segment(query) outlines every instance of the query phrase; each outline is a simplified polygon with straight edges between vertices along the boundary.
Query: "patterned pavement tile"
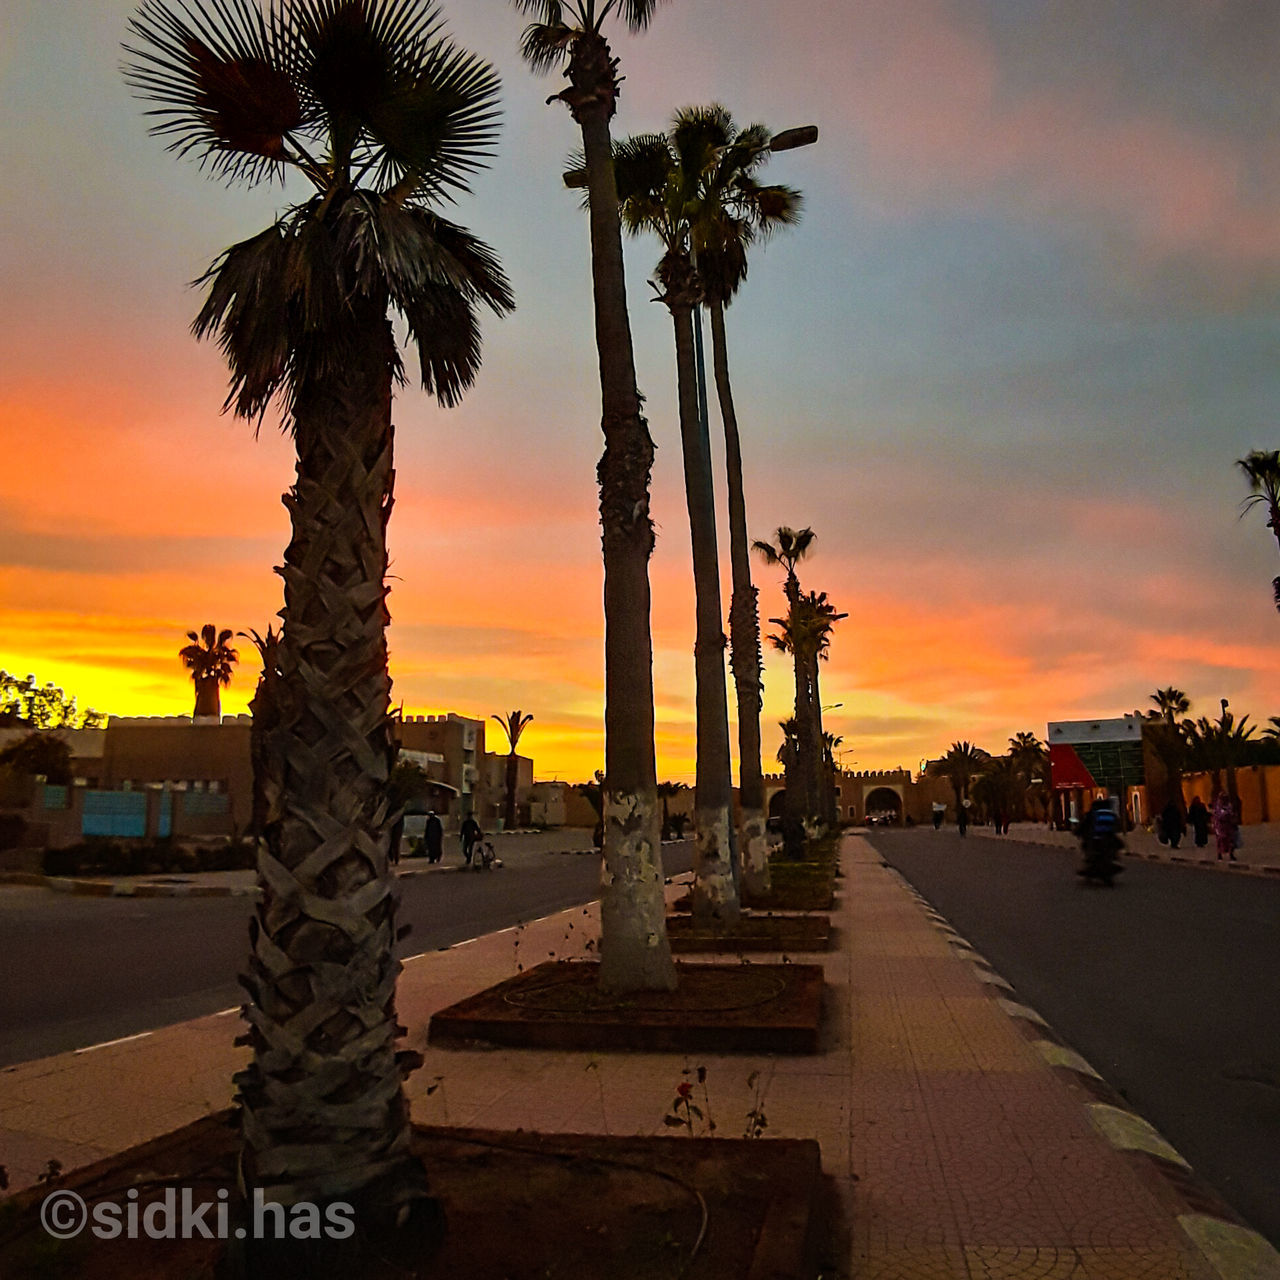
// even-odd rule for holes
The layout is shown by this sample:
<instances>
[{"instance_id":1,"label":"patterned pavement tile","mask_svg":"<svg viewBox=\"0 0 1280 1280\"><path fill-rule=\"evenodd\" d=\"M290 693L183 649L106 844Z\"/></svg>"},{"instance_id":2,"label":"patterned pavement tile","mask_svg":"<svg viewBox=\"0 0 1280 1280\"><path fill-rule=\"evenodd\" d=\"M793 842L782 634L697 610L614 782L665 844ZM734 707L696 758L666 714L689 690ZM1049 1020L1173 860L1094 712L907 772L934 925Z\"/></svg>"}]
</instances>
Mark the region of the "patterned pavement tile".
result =
<instances>
[{"instance_id":1,"label":"patterned pavement tile","mask_svg":"<svg viewBox=\"0 0 1280 1280\"><path fill-rule=\"evenodd\" d=\"M1207 1274L1199 1271L1175 1250L1153 1251L1143 1248L1102 1250L1082 1248L1035 1247L1014 1249L971 1246L964 1250L970 1280L1208 1280Z\"/></svg>"}]
</instances>

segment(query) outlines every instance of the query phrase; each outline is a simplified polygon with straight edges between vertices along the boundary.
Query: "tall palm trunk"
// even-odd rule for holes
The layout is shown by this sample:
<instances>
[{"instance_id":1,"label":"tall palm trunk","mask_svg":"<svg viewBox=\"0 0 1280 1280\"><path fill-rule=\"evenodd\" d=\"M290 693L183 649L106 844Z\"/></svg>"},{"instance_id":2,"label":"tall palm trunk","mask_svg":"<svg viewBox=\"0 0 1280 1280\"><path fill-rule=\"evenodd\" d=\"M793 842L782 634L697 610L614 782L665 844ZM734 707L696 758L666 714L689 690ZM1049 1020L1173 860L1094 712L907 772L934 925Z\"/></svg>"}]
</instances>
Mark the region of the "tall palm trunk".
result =
<instances>
[{"instance_id":1,"label":"tall palm trunk","mask_svg":"<svg viewBox=\"0 0 1280 1280\"><path fill-rule=\"evenodd\" d=\"M220 686L218 678L215 674L212 678L197 678L194 683L196 696L193 714L193 718L220 718Z\"/></svg>"},{"instance_id":2,"label":"tall palm trunk","mask_svg":"<svg viewBox=\"0 0 1280 1280\"><path fill-rule=\"evenodd\" d=\"M825 737L823 726L819 671L819 654L816 649L809 657L811 697L810 706L812 721L811 733L815 748L812 761L813 776L812 784L816 805L815 811L825 823L831 824L834 819L834 782L826 760Z\"/></svg>"},{"instance_id":3,"label":"tall palm trunk","mask_svg":"<svg viewBox=\"0 0 1280 1280\"><path fill-rule=\"evenodd\" d=\"M757 593L751 576L740 441L729 375L723 303L713 298L709 302L714 374L725 437L732 592L729 616L731 659L738 714L740 830L743 888L747 893L760 895L769 892L770 884L760 729L762 660Z\"/></svg>"},{"instance_id":4,"label":"tall palm trunk","mask_svg":"<svg viewBox=\"0 0 1280 1280\"><path fill-rule=\"evenodd\" d=\"M696 606L695 671L696 697L695 883L691 897L695 916L731 921L739 915L739 897L733 877L731 835L731 774L718 553L715 520L713 476L708 442L700 423L692 315L695 295L693 275L687 262L679 262L664 281L666 302L672 314L675 334L679 412L686 496L690 525Z\"/></svg>"},{"instance_id":5,"label":"tall palm trunk","mask_svg":"<svg viewBox=\"0 0 1280 1280\"><path fill-rule=\"evenodd\" d=\"M348 318L345 347L322 382L298 387L294 422L298 455L296 485L285 497L293 528L284 563L284 618L266 756L270 784L258 865L262 897L251 926L247 1017L254 1059L236 1078L243 1115L246 1178L270 1199L288 1203L356 1196L376 1179L398 1199L422 1194L425 1179L409 1155L409 1115L401 1080L422 1059L396 1049L395 981L401 965L394 958L396 893L389 869L388 779L394 756L386 641L386 529L392 490L391 372L395 345L384 302L357 299Z\"/></svg>"},{"instance_id":6,"label":"tall palm trunk","mask_svg":"<svg viewBox=\"0 0 1280 1280\"><path fill-rule=\"evenodd\" d=\"M510 830L515 828L517 815L518 761L514 745L508 754L505 773L505 794L504 825L505 829Z\"/></svg>"},{"instance_id":7,"label":"tall palm trunk","mask_svg":"<svg viewBox=\"0 0 1280 1280\"><path fill-rule=\"evenodd\" d=\"M602 935L601 986L610 991L673 989L677 978L666 933L656 772L648 562L655 542L649 504L649 484L654 447L640 409L626 297L620 225L609 124L617 89L615 70L607 40L588 33L575 42L568 70L570 85L563 93L581 129L588 184L594 308L605 446L598 468L604 568L605 659L605 781L602 799L604 833L601 908Z\"/></svg>"},{"instance_id":8,"label":"tall palm trunk","mask_svg":"<svg viewBox=\"0 0 1280 1280\"><path fill-rule=\"evenodd\" d=\"M798 636L793 648L795 688L795 712L797 743L797 763L802 795L801 799L804 817L812 821L819 817L819 791L816 764L820 765L821 738L817 736L813 709L815 691L811 676L809 654ZM788 575L784 590L790 606L791 618L799 619L801 599L798 579L793 572Z\"/></svg>"}]
</instances>

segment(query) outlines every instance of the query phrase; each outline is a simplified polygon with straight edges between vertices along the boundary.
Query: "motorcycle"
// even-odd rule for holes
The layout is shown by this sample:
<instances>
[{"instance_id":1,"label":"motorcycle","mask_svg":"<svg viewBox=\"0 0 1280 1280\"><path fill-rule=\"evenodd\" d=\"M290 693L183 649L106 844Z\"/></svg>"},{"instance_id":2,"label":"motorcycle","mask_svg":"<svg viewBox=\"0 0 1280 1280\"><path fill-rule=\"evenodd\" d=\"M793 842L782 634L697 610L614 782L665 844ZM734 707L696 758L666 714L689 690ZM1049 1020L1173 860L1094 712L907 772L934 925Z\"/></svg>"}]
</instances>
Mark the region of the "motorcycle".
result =
<instances>
[{"instance_id":1,"label":"motorcycle","mask_svg":"<svg viewBox=\"0 0 1280 1280\"><path fill-rule=\"evenodd\" d=\"M1116 875L1123 871L1118 857L1123 844L1121 838L1113 832L1087 835L1082 842L1083 862L1077 873L1087 883L1099 883L1111 888Z\"/></svg>"}]
</instances>

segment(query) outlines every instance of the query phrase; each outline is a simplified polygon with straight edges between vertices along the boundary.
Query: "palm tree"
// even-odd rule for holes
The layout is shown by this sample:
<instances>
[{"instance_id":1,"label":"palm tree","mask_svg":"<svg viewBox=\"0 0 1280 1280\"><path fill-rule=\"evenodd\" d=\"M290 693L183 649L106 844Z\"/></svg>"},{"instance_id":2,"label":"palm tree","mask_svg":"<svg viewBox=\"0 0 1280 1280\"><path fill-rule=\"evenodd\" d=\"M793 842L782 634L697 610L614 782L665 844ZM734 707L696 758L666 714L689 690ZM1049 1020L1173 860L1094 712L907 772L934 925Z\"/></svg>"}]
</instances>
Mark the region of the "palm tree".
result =
<instances>
[{"instance_id":1,"label":"palm tree","mask_svg":"<svg viewBox=\"0 0 1280 1280\"><path fill-rule=\"evenodd\" d=\"M799 762L806 786L805 797L816 796L806 816L830 822L834 805L834 780L824 764L819 679L819 662L827 658L833 625L849 615L839 612L828 600L825 592L810 592L799 596L784 618L769 619L780 631L768 637L770 644L779 651L792 654L797 674L797 690L804 689L803 714L809 718L803 721L799 696L796 717L797 727L808 728L798 744L801 754ZM817 779L812 778L813 764L802 756L807 740L817 744L815 755Z\"/></svg>"},{"instance_id":2,"label":"palm tree","mask_svg":"<svg viewBox=\"0 0 1280 1280\"><path fill-rule=\"evenodd\" d=\"M518 10L535 18L522 35L522 54L536 73L563 67L569 85L550 100L564 101L581 131L588 194L595 324L605 445L598 469L604 567L605 662L605 791L603 806L605 872L601 898L602 949L599 984L608 992L675 988L676 972L666 936L654 732L654 709L648 563L655 541L648 494L654 447L641 411L629 322L610 128L620 89L620 77L602 26L612 13L623 18L633 32L648 25L661 0L511 0Z\"/></svg>"},{"instance_id":3,"label":"palm tree","mask_svg":"<svg viewBox=\"0 0 1280 1280\"><path fill-rule=\"evenodd\" d=\"M946 754L939 759L929 762L925 772L931 776L948 779L953 789L958 813L967 799L972 782L984 772L991 758L989 753L966 740L952 743Z\"/></svg>"},{"instance_id":4,"label":"palm tree","mask_svg":"<svg viewBox=\"0 0 1280 1280\"><path fill-rule=\"evenodd\" d=\"M1049 772L1049 753L1044 745L1032 731L1020 731L1009 739L1009 757L1021 782L1024 796L1032 794L1047 818L1050 809Z\"/></svg>"},{"instance_id":5,"label":"palm tree","mask_svg":"<svg viewBox=\"0 0 1280 1280\"><path fill-rule=\"evenodd\" d=\"M1243 763L1256 727L1249 723L1248 714L1237 721L1226 699L1221 699L1221 713L1215 721L1204 716L1185 721L1183 727L1187 737L1190 760L1195 767L1211 774L1213 788L1216 792L1222 785L1224 771L1226 776L1226 789L1233 800L1238 797L1237 768Z\"/></svg>"},{"instance_id":6,"label":"palm tree","mask_svg":"<svg viewBox=\"0 0 1280 1280\"><path fill-rule=\"evenodd\" d=\"M1263 505L1267 515L1266 523L1280 545L1280 450L1265 451L1254 450L1235 463L1244 473L1250 485L1251 495L1242 502L1242 515L1256 505ZM1276 608L1280 611L1280 576L1273 580L1273 595Z\"/></svg>"},{"instance_id":7,"label":"palm tree","mask_svg":"<svg viewBox=\"0 0 1280 1280\"><path fill-rule=\"evenodd\" d=\"M427 0L283 0L265 15L253 0L214 0L205 12L187 0L145 0L132 19L125 74L172 150L197 157L213 176L248 183L300 174L315 191L264 231L224 252L202 279L209 289L193 328L198 336L216 336L231 369L227 408L259 422L274 401L297 447L296 483L284 499L291 519L271 728L264 744L269 775L279 786L259 849L260 900L253 924L246 1010L253 1060L236 1078L242 1120L244 1184L279 1202L348 1200L374 1225L427 1209L425 1177L409 1150L409 1113L401 1082L421 1057L397 1050L395 893L388 863L391 814L387 786L396 752L386 646L386 533L393 487L392 392L405 376L389 313L398 312L419 355L422 383L444 406L457 403L481 364L477 308L508 312L514 301L493 251L433 209L483 164L496 130L497 77L489 66L443 38L439 14Z\"/></svg>"},{"instance_id":8,"label":"palm tree","mask_svg":"<svg viewBox=\"0 0 1280 1280\"><path fill-rule=\"evenodd\" d=\"M682 812L674 815L669 812L669 800L689 790L688 784L682 782L664 781L657 784L657 793L662 803L662 835L664 840L671 838L679 839L683 838L683 831L688 815Z\"/></svg>"},{"instance_id":9,"label":"palm tree","mask_svg":"<svg viewBox=\"0 0 1280 1280\"><path fill-rule=\"evenodd\" d=\"M795 686L795 718L798 728L797 751L797 771L800 777L802 808L805 816L817 818L820 803L818 767L820 740L813 735L812 694L807 672L797 656L794 664ZM785 569L784 592L790 612L799 607L800 589L796 566L808 553L816 537L811 527L796 531L784 525L775 531L776 544L762 540L753 541L752 548L770 566L781 566Z\"/></svg>"},{"instance_id":10,"label":"palm tree","mask_svg":"<svg viewBox=\"0 0 1280 1280\"><path fill-rule=\"evenodd\" d=\"M509 750L506 767L505 788L505 809L504 826L509 831L516 826L516 797L518 776L517 745L524 729L534 718L532 714L524 715L518 709L503 717L495 714L490 717L501 725L509 741Z\"/></svg>"},{"instance_id":11,"label":"palm tree","mask_svg":"<svg viewBox=\"0 0 1280 1280\"><path fill-rule=\"evenodd\" d=\"M753 124L739 131L725 108L716 105L678 113L677 130L684 121L704 140L704 160L690 196L691 245L701 296L710 313L714 377L725 437L732 594L729 613L730 655L738 710L740 847L744 886L752 893L768 892L768 866L760 728L762 663L757 589L752 582L742 469L741 445L729 374L724 310L747 277L747 250L778 227L797 222L802 197L787 186L758 184L755 176L770 154L774 138L763 125Z\"/></svg>"},{"instance_id":12,"label":"palm tree","mask_svg":"<svg viewBox=\"0 0 1280 1280\"><path fill-rule=\"evenodd\" d=\"M713 471L709 446L700 421L693 320L699 294L691 252L690 205L715 148L715 134L700 117L687 113L678 116L671 134L629 138L615 148L615 171L623 227L634 235L648 230L657 236L663 250L654 281L658 298L668 308L674 327L680 431L694 573L696 621L695 658L696 693L695 882L691 898L694 914L704 919L734 920L739 912L731 833L732 788Z\"/></svg>"},{"instance_id":13,"label":"palm tree","mask_svg":"<svg viewBox=\"0 0 1280 1280\"><path fill-rule=\"evenodd\" d=\"M238 652L228 644L234 633L229 629L219 630L211 623L206 623L198 634L194 630L187 633L190 643L180 650L178 656L190 674L196 691L193 718L209 717L220 718L220 689L230 684L234 664L238 663Z\"/></svg>"},{"instance_id":14,"label":"palm tree","mask_svg":"<svg viewBox=\"0 0 1280 1280\"><path fill-rule=\"evenodd\" d=\"M1185 692L1173 686L1157 689L1150 697L1156 708L1148 714L1147 734L1157 757L1165 770L1168 795L1153 797L1152 812L1160 812L1164 806L1159 801L1173 799L1181 811L1185 809L1182 791L1182 773L1188 746L1187 733L1184 726L1192 703Z\"/></svg>"}]
</instances>

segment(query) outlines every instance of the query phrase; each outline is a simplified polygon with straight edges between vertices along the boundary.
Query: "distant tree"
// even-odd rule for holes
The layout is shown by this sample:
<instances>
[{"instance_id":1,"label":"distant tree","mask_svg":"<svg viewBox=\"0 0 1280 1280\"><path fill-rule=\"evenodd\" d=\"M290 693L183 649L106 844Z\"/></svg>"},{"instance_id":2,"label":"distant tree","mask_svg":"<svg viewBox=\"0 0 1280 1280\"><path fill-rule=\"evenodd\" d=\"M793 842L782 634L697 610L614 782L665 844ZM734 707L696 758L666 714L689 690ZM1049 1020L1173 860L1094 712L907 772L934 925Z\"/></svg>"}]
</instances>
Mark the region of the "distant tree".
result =
<instances>
[{"instance_id":1,"label":"distant tree","mask_svg":"<svg viewBox=\"0 0 1280 1280\"><path fill-rule=\"evenodd\" d=\"M29 674L23 680L0 669L0 727L6 726L38 728L102 728L108 717L103 713L90 709L80 713L77 707L77 700L50 682L38 686L35 676Z\"/></svg>"},{"instance_id":2,"label":"distant tree","mask_svg":"<svg viewBox=\"0 0 1280 1280\"><path fill-rule=\"evenodd\" d=\"M985 771L991 758L990 753L966 740L953 742L945 755L939 759L930 762L926 769L927 775L947 779L952 786L958 811L968 797L972 782Z\"/></svg>"},{"instance_id":3,"label":"distant tree","mask_svg":"<svg viewBox=\"0 0 1280 1280\"><path fill-rule=\"evenodd\" d=\"M1253 450L1236 463L1250 484L1251 495L1243 501L1241 516L1255 506L1261 505L1267 514L1266 524L1280 545L1280 450L1263 451ZM1280 575L1273 580L1273 596L1276 607L1280 611Z\"/></svg>"},{"instance_id":4,"label":"distant tree","mask_svg":"<svg viewBox=\"0 0 1280 1280\"><path fill-rule=\"evenodd\" d=\"M34 731L11 743L0 751L0 767L6 767L18 773L32 776L43 775L50 784L67 785L72 781L71 749L64 739L46 732Z\"/></svg>"},{"instance_id":5,"label":"distant tree","mask_svg":"<svg viewBox=\"0 0 1280 1280\"><path fill-rule=\"evenodd\" d=\"M1148 713L1147 738L1166 773L1168 796L1164 800L1173 799L1180 808L1184 807L1182 793L1182 777L1188 754L1189 742L1186 717L1191 709L1191 701L1184 691L1173 686L1158 689L1149 697L1156 707Z\"/></svg>"},{"instance_id":6,"label":"distant tree","mask_svg":"<svg viewBox=\"0 0 1280 1280\"><path fill-rule=\"evenodd\" d=\"M1233 799L1238 797L1236 770L1248 762L1250 743L1256 728L1246 715L1237 720L1226 699L1221 699L1221 713L1215 721L1203 716L1184 722L1184 730L1187 736L1189 761L1193 767L1210 773L1215 791L1222 787L1225 773L1226 789Z\"/></svg>"},{"instance_id":7,"label":"distant tree","mask_svg":"<svg viewBox=\"0 0 1280 1280\"><path fill-rule=\"evenodd\" d=\"M194 630L187 633L190 643L181 649L178 656L191 675L195 690L195 705L192 717L220 717L220 690L231 682L233 667L238 661L238 651L229 645L234 633L229 629L217 630L213 623L206 623L198 635Z\"/></svg>"},{"instance_id":8,"label":"distant tree","mask_svg":"<svg viewBox=\"0 0 1280 1280\"><path fill-rule=\"evenodd\" d=\"M793 653L795 692L794 715L797 729L796 744L797 757L791 787L798 783L800 788L793 801L805 816L817 817L820 805L820 743L814 732L812 709L813 691L809 683L808 672L801 659ZM796 530L782 525L775 531L775 541L754 540L751 548L770 567L781 566L785 571L783 588L789 611L798 608L801 591L796 566L807 556L816 536L811 528Z\"/></svg>"},{"instance_id":9,"label":"distant tree","mask_svg":"<svg viewBox=\"0 0 1280 1280\"><path fill-rule=\"evenodd\" d=\"M389 773L387 787L387 802L392 821L390 844L393 858L398 859L404 824L404 817L410 804L428 793L431 781L425 770L415 761L403 758L398 760Z\"/></svg>"},{"instance_id":10,"label":"distant tree","mask_svg":"<svg viewBox=\"0 0 1280 1280\"><path fill-rule=\"evenodd\" d=\"M683 839L683 831L689 816L684 813L670 814L669 801L676 796L689 790L688 784L681 782L664 781L657 784L657 794L662 804L663 839Z\"/></svg>"},{"instance_id":11,"label":"distant tree","mask_svg":"<svg viewBox=\"0 0 1280 1280\"><path fill-rule=\"evenodd\" d=\"M509 750L506 766L505 789L505 810L504 827L509 830L516 826L516 799L518 776L518 761L516 753L517 745L524 729L534 718L532 714L523 715L518 709L503 717L495 714L490 717L501 725L509 741Z\"/></svg>"},{"instance_id":12,"label":"distant tree","mask_svg":"<svg viewBox=\"0 0 1280 1280\"><path fill-rule=\"evenodd\" d=\"M1012 760L1021 784L1024 813L1030 810L1029 800L1034 800L1047 817L1050 808L1049 765L1049 753L1044 745L1032 731L1022 731L1010 738L1008 757Z\"/></svg>"}]
</instances>

